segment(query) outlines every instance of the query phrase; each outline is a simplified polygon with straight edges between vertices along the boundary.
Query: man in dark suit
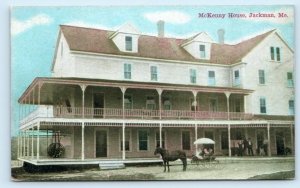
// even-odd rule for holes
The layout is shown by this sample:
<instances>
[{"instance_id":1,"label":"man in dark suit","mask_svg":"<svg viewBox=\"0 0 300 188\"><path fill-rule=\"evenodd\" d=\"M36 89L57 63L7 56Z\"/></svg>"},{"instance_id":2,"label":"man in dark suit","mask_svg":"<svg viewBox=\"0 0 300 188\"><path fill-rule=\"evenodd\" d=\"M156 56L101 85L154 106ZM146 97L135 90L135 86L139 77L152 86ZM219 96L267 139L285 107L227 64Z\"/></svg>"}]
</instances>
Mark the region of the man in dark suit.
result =
<instances>
[{"instance_id":1,"label":"man in dark suit","mask_svg":"<svg viewBox=\"0 0 300 188\"><path fill-rule=\"evenodd\" d=\"M248 153L250 157L250 155L253 156L253 151L252 147L253 143L252 144L251 138L248 138Z\"/></svg>"}]
</instances>

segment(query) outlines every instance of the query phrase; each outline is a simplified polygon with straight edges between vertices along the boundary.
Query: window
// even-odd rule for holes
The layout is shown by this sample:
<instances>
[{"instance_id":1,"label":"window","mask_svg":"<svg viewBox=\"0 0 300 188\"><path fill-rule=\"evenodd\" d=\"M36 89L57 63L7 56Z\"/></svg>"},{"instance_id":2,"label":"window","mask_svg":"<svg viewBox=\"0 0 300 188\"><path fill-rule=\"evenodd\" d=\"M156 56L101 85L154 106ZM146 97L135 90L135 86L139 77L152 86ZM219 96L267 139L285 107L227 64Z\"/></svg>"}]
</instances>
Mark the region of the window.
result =
<instances>
[{"instance_id":1,"label":"window","mask_svg":"<svg viewBox=\"0 0 300 188\"><path fill-rule=\"evenodd\" d=\"M169 97L164 97L162 98L163 106L163 110L171 110L171 102Z\"/></svg>"},{"instance_id":2,"label":"window","mask_svg":"<svg viewBox=\"0 0 300 188\"><path fill-rule=\"evenodd\" d=\"M159 132L156 132L156 147L160 147L160 137ZM162 148L165 148L165 133L166 132L162 131Z\"/></svg>"},{"instance_id":3,"label":"window","mask_svg":"<svg viewBox=\"0 0 300 188\"><path fill-rule=\"evenodd\" d=\"M138 137L139 149L140 151L144 151L148 150L148 131L144 130L139 130L138 133Z\"/></svg>"},{"instance_id":4,"label":"window","mask_svg":"<svg viewBox=\"0 0 300 188\"><path fill-rule=\"evenodd\" d=\"M125 95L124 98L124 103L125 107L124 105L125 109L132 109L133 106L132 103L133 105L132 100L132 96L130 95Z\"/></svg>"},{"instance_id":5,"label":"window","mask_svg":"<svg viewBox=\"0 0 300 188\"><path fill-rule=\"evenodd\" d=\"M190 69L190 83L196 83L196 70L194 69Z\"/></svg>"},{"instance_id":6,"label":"window","mask_svg":"<svg viewBox=\"0 0 300 188\"><path fill-rule=\"evenodd\" d=\"M222 131L221 134L221 149L223 150L224 149L228 149L228 132L224 131Z\"/></svg>"},{"instance_id":7,"label":"window","mask_svg":"<svg viewBox=\"0 0 300 188\"><path fill-rule=\"evenodd\" d=\"M182 134L182 149L185 150L190 150L191 146L190 148L190 132L188 131L183 131Z\"/></svg>"},{"instance_id":8,"label":"window","mask_svg":"<svg viewBox=\"0 0 300 188\"><path fill-rule=\"evenodd\" d=\"M218 109L217 105L218 107L217 98L210 98L209 101L209 110L213 112L219 111L218 110Z\"/></svg>"},{"instance_id":9,"label":"window","mask_svg":"<svg viewBox=\"0 0 300 188\"><path fill-rule=\"evenodd\" d=\"M205 58L206 57L205 50L205 45L201 45L199 46L200 54L200 58Z\"/></svg>"},{"instance_id":10,"label":"window","mask_svg":"<svg viewBox=\"0 0 300 188\"><path fill-rule=\"evenodd\" d=\"M293 73L292 72L288 72L287 75L288 88L289 87L293 87L294 83L293 85Z\"/></svg>"},{"instance_id":11,"label":"window","mask_svg":"<svg viewBox=\"0 0 300 188\"><path fill-rule=\"evenodd\" d=\"M152 96L147 96L146 103L146 108L150 110L155 110L156 108L155 98Z\"/></svg>"},{"instance_id":12,"label":"window","mask_svg":"<svg viewBox=\"0 0 300 188\"><path fill-rule=\"evenodd\" d=\"M280 48L278 46L276 49L276 55L277 59L275 60L280 61L281 60L280 53Z\"/></svg>"},{"instance_id":13,"label":"window","mask_svg":"<svg viewBox=\"0 0 300 188\"><path fill-rule=\"evenodd\" d=\"M132 37L130 36L126 36L125 39L125 50L128 51L132 51Z\"/></svg>"},{"instance_id":14,"label":"window","mask_svg":"<svg viewBox=\"0 0 300 188\"><path fill-rule=\"evenodd\" d=\"M157 72L157 66L152 66L150 67L151 77L151 81L157 81L158 77Z\"/></svg>"},{"instance_id":15,"label":"window","mask_svg":"<svg viewBox=\"0 0 300 188\"><path fill-rule=\"evenodd\" d=\"M239 70L235 70L234 73L234 85L237 85L235 86L240 85L240 77Z\"/></svg>"},{"instance_id":16,"label":"window","mask_svg":"<svg viewBox=\"0 0 300 188\"><path fill-rule=\"evenodd\" d=\"M125 63L124 66L124 78L127 79L131 79L131 64L129 64Z\"/></svg>"},{"instance_id":17,"label":"window","mask_svg":"<svg viewBox=\"0 0 300 188\"><path fill-rule=\"evenodd\" d=\"M125 132L125 151L130 151L130 140L131 134L129 130L128 130L126 131ZM120 132L120 150L123 151L123 144L122 129Z\"/></svg>"},{"instance_id":18,"label":"window","mask_svg":"<svg viewBox=\"0 0 300 188\"><path fill-rule=\"evenodd\" d=\"M211 86L215 86L216 82L215 81L215 71L208 71L208 85Z\"/></svg>"},{"instance_id":19,"label":"window","mask_svg":"<svg viewBox=\"0 0 300 188\"><path fill-rule=\"evenodd\" d=\"M289 113L290 115L294 115L295 113L294 104L294 100L289 100L288 104L289 102Z\"/></svg>"},{"instance_id":20,"label":"window","mask_svg":"<svg viewBox=\"0 0 300 188\"><path fill-rule=\"evenodd\" d=\"M244 131L243 133L242 129L236 128L238 129L232 130L231 135L231 139L234 140L243 140L241 139L245 138Z\"/></svg>"},{"instance_id":21,"label":"window","mask_svg":"<svg viewBox=\"0 0 300 188\"><path fill-rule=\"evenodd\" d=\"M241 98L236 98L235 101L234 105L235 109L235 112L241 112Z\"/></svg>"},{"instance_id":22,"label":"window","mask_svg":"<svg viewBox=\"0 0 300 188\"><path fill-rule=\"evenodd\" d=\"M265 84L265 74L264 70L260 70L258 71L259 77L259 84Z\"/></svg>"},{"instance_id":23,"label":"window","mask_svg":"<svg viewBox=\"0 0 300 188\"><path fill-rule=\"evenodd\" d=\"M266 99L263 97L261 97L260 100L260 113L265 114L266 114Z\"/></svg>"},{"instance_id":24,"label":"window","mask_svg":"<svg viewBox=\"0 0 300 188\"><path fill-rule=\"evenodd\" d=\"M271 60L275 60L274 49L274 47L270 47Z\"/></svg>"},{"instance_id":25,"label":"window","mask_svg":"<svg viewBox=\"0 0 300 188\"><path fill-rule=\"evenodd\" d=\"M271 60L281 61L279 60L281 60L281 56L280 49L279 47L274 48L276 47L270 47ZM275 55L276 52L276 57Z\"/></svg>"}]
</instances>

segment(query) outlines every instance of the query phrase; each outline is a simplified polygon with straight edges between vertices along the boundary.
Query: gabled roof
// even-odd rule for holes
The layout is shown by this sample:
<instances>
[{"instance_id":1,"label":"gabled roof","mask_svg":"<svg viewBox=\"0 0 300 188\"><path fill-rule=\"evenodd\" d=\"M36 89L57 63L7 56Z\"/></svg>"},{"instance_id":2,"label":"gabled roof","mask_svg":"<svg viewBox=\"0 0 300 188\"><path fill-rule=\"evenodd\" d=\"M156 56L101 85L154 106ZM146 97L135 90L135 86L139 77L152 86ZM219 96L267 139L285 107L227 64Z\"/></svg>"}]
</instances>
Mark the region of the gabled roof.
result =
<instances>
[{"instance_id":1,"label":"gabled roof","mask_svg":"<svg viewBox=\"0 0 300 188\"><path fill-rule=\"evenodd\" d=\"M61 25L60 28L71 50L76 51L95 53L126 56L131 57L150 58L166 60L184 61L195 62L230 65L238 62L252 49L275 30L272 30L234 45L212 43L211 50L211 56L209 60L200 60L195 58L186 51L181 45L181 44L187 40L181 39L160 37L145 35L141 35L138 40L138 53L132 53L122 52L118 50L113 41L109 38L115 31L87 28L72 26Z\"/></svg>"}]
</instances>

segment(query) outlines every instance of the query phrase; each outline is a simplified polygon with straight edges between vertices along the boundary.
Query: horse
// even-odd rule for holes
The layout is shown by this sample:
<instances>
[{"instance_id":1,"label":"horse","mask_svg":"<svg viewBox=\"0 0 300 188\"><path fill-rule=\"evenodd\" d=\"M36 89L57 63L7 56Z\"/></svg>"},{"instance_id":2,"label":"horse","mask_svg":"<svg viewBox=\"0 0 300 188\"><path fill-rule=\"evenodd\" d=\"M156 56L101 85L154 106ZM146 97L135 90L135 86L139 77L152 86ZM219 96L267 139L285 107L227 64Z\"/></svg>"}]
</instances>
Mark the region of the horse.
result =
<instances>
[{"instance_id":1,"label":"horse","mask_svg":"<svg viewBox=\"0 0 300 188\"><path fill-rule=\"evenodd\" d=\"M187 160L186 153L183 151L178 150L169 152L168 150L158 147L157 147L154 153L154 155L159 154L161 155L163 160L164 166L164 172L166 172L166 164L168 167L168 172L170 172L169 165L169 161L174 161L178 159L180 159L182 161L183 165L183 171L186 171L187 164Z\"/></svg>"}]
</instances>

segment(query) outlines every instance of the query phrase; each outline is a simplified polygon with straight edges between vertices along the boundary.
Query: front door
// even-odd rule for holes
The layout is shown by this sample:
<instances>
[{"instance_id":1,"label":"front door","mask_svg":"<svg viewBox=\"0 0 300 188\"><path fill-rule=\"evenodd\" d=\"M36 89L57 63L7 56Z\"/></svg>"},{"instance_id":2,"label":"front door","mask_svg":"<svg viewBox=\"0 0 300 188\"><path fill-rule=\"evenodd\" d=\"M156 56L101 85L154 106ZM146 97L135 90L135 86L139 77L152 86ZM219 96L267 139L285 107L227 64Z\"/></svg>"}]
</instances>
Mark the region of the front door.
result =
<instances>
[{"instance_id":1,"label":"front door","mask_svg":"<svg viewBox=\"0 0 300 188\"><path fill-rule=\"evenodd\" d=\"M104 103L104 94L102 93L94 93L93 96L93 103L94 113L94 117L98 118L102 118L103 117Z\"/></svg>"},{"instance_id":2,"label":"front door","mask_svg":"<svg viewBox=\"0 0 300 188\"><path fill-rule=\"evenodd\" d=\"M100 131L96 131L96 157L107 157L107 132L104 130L98 130Z\"/></svg>"},{"instance_id":3,"label":"front door","mask_svg":"<svg viewBox=\"0 0 300 188\"><path fill-rule=\"evenodd\" d=\"M276 135L276 141L277 155L284 155L285 146L284 141L284 137L282 132L277 132Z\"/></svg>"}]
</instances>

